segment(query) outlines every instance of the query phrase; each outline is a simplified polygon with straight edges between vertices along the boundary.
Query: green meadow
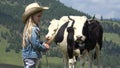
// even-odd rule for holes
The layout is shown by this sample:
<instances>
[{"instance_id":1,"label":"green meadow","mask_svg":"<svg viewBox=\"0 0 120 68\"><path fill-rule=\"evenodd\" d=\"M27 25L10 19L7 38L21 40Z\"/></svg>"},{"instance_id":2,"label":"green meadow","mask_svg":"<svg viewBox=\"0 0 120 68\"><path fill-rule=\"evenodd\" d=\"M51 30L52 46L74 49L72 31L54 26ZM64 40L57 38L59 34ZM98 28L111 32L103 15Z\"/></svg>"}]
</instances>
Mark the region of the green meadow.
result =
<instances>
[{"instance_id":1,"label":"green meadow","mask_svg":"<svg viewBox=\"0 0 120 68\"><path fill-rule=\"evenodd\" d=\"M104 37L107 41L111 41L119 45L120 45L120 35L113 33L104 33Z\"/></svg>"}]
</instances>

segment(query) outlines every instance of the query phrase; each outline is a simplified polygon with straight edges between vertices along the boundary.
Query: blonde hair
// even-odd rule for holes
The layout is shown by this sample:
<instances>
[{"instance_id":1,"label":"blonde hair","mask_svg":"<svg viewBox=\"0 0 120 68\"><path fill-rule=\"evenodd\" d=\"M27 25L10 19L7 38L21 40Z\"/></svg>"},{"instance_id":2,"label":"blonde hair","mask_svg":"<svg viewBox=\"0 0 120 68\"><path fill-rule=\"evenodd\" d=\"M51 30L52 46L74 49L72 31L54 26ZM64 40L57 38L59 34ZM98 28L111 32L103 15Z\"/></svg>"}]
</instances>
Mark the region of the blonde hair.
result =
<instances>
[{"instance_id":1,"label":"blonde hair","mask_svg":"<svg viewBox=\"0 0 120 68\"><path fill-rule=\"evenodd\" d=\"M23 32L23 36L22 45L23 49L26 45L26 40L30 38L32 33L32 27L36 24L32 21L32 17L29 17L29 18L26 22Z\"/></svg>"}]
</instances>

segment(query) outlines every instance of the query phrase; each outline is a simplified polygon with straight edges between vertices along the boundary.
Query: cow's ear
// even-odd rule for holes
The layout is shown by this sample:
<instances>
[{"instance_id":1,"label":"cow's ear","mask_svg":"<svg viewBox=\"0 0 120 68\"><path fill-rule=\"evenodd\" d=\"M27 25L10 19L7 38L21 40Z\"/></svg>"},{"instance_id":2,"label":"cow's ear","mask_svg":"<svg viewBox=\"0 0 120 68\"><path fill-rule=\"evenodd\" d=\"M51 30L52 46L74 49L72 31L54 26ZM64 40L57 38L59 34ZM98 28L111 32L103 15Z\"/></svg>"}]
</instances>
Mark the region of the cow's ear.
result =
<instances>
[{"instance_id":1,"label":"cow's ear","mask_svg":"<svg viewBox=\"0 0 120 68\"><path fill-rule=\"evenodd\" d=\"M91 24L90 23L90 19L89 19L84 23L87 25Z\"/></svg>"}]
</instances>

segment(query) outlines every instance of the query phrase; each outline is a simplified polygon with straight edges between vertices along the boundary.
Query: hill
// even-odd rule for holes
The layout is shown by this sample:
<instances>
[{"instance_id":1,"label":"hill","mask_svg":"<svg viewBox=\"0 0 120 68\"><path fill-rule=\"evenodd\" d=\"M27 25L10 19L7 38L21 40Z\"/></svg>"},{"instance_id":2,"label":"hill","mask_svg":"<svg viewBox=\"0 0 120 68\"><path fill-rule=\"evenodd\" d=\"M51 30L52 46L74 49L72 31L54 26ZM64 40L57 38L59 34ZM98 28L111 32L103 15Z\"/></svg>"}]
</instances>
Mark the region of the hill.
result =
<instances>
[{"instance_id":1,"label":"hill","mask_svg":"<svg viewBox=\"0 0 120 68\"><path fill-rule=\"evenodd\" d=\"M27 4L34 2L34 0L28 0L30 1L24 0L0 0L0 35L0 63L0 68L4 66L6 64L11 64L7 66L13 65L17 65L15 66L20 67L22 66L21 49L22 32L24 25L21 20L22 13L24 12L24 9ZM103 68L105 68L109 66L112 68L119 68L120 66L120 61L117 60L120 60L120 41L119 43L120 37L120 21L104 20L102 21L100 21L103 27L104 31L103 47L102 52L102 61ZM43 15L40 28L42 28L41 39L45 40L44 39L44 37L47 32L47 28L49 24L49 21L53 19L54 18L58 19L62 16L67 15L77 15L81 16L84 15L90 18L91 16L82 12L72 9L74 8L68 7L67 7L63 4L58 1L60 0L37 0L38 2L44 6L48 6L51 8L47 11L45 11L45 13ZM52 60L60 61L57 63L61 63L61 59L62 55L61 54L54 44L53 43L52 48L49 52L49 55L51 63L55 64ZM62 65L60 65L56 63L57 68L61 66ZM43 64L45 64L45 58L43 58ZM55 58L50 58L53 57ZM57 59L56 57L57 55Z\"/></svg>"}]
</instances>

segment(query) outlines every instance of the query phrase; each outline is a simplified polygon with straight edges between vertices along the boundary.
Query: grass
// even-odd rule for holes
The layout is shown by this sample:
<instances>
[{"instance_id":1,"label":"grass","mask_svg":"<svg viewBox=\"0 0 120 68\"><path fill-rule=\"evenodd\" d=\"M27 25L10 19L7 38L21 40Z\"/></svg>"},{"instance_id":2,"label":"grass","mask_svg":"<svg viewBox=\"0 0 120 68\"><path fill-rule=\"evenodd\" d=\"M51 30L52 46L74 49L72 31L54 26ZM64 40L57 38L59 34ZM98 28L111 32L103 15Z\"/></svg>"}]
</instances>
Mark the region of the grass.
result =
<instances>
[{"instance_id":1,"label":"grass","mask_svg":"<svg viewBox=\"0 0 120 68\"><path fill-rule=\"evenodd\" d=\"M113 33L104 33L104 37L107 41L111 41L119 45L120 45L120 35Z\"/></svg>"},{"instance_id":2,"label":"grass","mask_svg":"<svg viewBox=\"0 0 120 68\"><path fill-rule=\"evenodd\" d=\"M6 50L6 46L7 48L9 44L7 40L2 38L1 36L1 32L4 32L5 34L5 32L9 34L10 34L10 33L9 29L6 28L1 25L0 26L0 64L11 64L15 65L13 64L18 65L22 65L21 61L22 63L21 59L21 55L14 52L14 51L8 52L4 51Z\"/></svg>"},{"instance_id":3,"label":"grass","mask_svg":"<svg viewBox=\"0 0 120 68\"><path fill-rule=\"evenodd\" d=\"M18 67L22 67L23 66L22 57L21 57L21 53L18 54L18 53L15 53L14 51L11 51L11 52L5 52L5 49L7 46L8 44L6 40L1 41L2 43L5 43L1 45L1 43L0 44L1 47L0 47L0 68L5 68L3 66L5 66L6 68L9 68L9 66L13 66L13 68L18 68ZM54 67L59 68L61 65L62 64L62 60L60 58L57 58L57 57L50 57L48 59L49 60L49 64L51 68L53 68L53 65ZM42 59L42 66L43 68L48 68L46 67L47 66L47 63L46 63L46 57L44 55ZM6 65L8 65L6 66ZM8 67L7 67L8 66ZM11 67L12 68L12 67Z\"/></svg>"},{"instance_id":4,"label":"grass","mask_svg":"<svg viewBox=\"0 0 120 68\"><path fill-rule=\"evenodd\" d=\"M23 66L12 65L8 64L0 64L0 68L23 68Z\"/></svg>"}]
</instances>

